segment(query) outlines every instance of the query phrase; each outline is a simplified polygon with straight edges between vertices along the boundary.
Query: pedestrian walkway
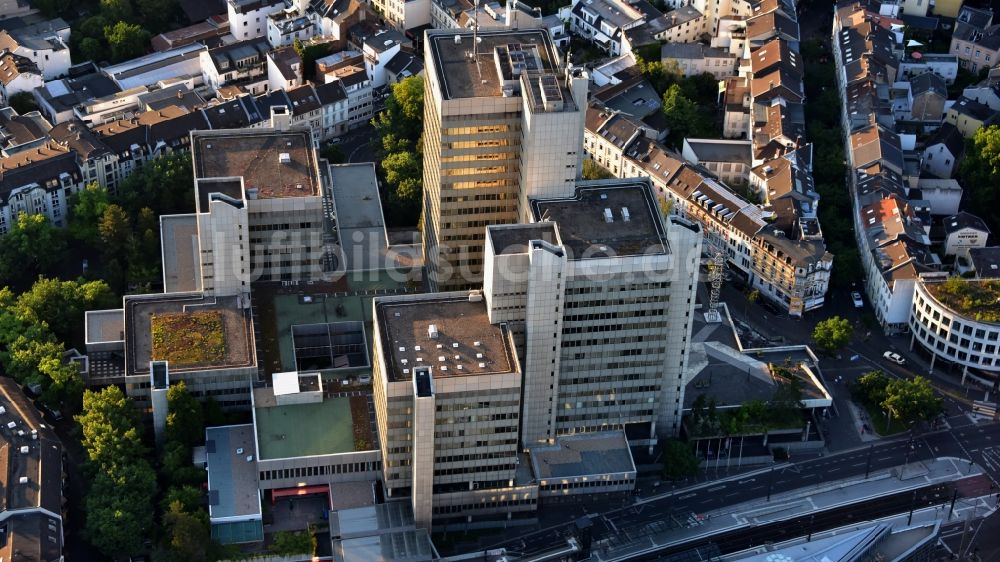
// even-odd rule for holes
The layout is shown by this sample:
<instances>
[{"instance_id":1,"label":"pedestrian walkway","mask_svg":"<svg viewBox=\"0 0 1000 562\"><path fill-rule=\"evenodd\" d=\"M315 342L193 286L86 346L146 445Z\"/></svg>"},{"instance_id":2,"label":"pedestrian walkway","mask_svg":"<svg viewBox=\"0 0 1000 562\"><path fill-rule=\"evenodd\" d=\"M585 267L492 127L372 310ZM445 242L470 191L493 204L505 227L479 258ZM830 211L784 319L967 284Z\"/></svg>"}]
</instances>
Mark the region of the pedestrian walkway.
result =
<instances>
[{"instance_id":1,"label":"pedestrian walkway","mask_svg":"<svg viewBox=\"0 0 1000 562\"><path fill-rule=\"evenodd\" d=\"M873 423L866 412L851 400L846 400L848 408L854 421L854 426L861 441L866 443L878 440L882 438L873 430Z\"/></svg>"}]
</instances>

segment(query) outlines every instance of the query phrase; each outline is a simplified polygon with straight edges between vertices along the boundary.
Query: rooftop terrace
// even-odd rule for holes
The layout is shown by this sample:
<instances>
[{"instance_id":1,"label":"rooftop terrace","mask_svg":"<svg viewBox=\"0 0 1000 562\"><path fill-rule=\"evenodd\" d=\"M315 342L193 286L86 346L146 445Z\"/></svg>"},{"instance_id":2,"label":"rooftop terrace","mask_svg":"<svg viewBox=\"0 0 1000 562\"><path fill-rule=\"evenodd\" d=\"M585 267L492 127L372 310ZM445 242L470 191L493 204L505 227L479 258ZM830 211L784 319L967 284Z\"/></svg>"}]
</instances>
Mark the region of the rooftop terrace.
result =
<instances>
[{"instance_id":1,"label":"rooftop terrace","mask_svg":"<svg viewBox=\"0 0 1000 562\"><path fill-rule=\"evenodd\" d=\"M418 367L430 367L434 378L509 373L516 369L514 354L506 326L490 324L485 303L480 296L471 298L469 293L438 293L415 297L377 299L375 305L385 358L382 363L391 382L411 380L411 370Z\"/></svg>"},{"instance_id":2,"label":"rooftop terrace","mask_svg":"<svg viewBox=\"0 0 1000 562\"><path fill-rule=\"evenodd\" d=\"M308 131L234 130L217 132L197 131L192 133L193 159L196 179L211 178L231 178L242 177L248 199L260 199L315 196L319 194L318 168L314 149Z\"/></svg>"},{"instance_id":3,"label":"rooftop terrace","mask_svg":"<svg viewBox=\"0 0 1000 562\"><path fill-rule=\"evenodd\" d=\"M531 202L533 214L536 221L552 221L557 223L562 244L570 250L571 259L592 259L596 258L664 254L669 253L659 204L647 180L585 182L578 186L574 197L562 199L538 199Z\"/></svg>"}]
</instances>

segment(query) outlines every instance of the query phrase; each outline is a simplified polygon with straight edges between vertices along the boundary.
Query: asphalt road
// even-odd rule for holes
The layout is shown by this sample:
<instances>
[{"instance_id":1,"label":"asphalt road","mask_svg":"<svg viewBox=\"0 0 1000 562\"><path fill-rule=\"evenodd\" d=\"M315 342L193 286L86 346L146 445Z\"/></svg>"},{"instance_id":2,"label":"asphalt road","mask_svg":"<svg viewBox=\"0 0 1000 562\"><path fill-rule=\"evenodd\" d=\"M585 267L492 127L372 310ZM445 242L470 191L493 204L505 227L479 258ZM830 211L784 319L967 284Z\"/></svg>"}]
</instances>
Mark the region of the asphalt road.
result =
<instances>
[{"instance_id":1,"label":"asphalt road","mask_svg":"<svg viewBox=\"0 0 1000 562\"><path fill-rule=\"evenodd\" d=\"M658 522L668 524L673 520L685 521L690 517L745 502L766 498L769 491L773 495L811 488L830 481L864 476L867 470L876 471L938 457L952 457L971 459L982 466L995 482L1000 478L1000 423L982 426L971 426L910 437L903 437L820 458L778 466L767 472L704 485L696 489L681 490L632 506L616 509L603 513L604 520L609 520L618 531L637 533ZM496 544L462 545L463 548L495 548L504 547L513 552L526 553L540 552L563 543L563 538L572 527L572 518L563 524ZM595 541L603 537L595 535Z\"/></svg>"}]
</instances>

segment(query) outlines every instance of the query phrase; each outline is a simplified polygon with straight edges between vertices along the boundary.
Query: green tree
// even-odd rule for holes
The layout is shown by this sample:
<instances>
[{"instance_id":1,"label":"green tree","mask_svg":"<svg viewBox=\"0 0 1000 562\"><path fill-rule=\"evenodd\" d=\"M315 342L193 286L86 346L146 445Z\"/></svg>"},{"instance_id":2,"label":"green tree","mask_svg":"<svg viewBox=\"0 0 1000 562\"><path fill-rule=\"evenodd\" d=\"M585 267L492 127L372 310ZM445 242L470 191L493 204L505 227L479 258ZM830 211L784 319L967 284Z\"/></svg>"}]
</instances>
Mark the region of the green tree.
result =
<instances>
[{"instance_id":1,"label":"green tree","mask_svg":"<svg viewBox=\"0 0 1000 562\"><path fill-rule=\"evenodd\" d=\"M82 61L91 61L98 63L102 61L107 57L107 53L103 43L98 39L91 37L85 37L80 40L77 52L80 54Z\"/></svg>"},{"instance_id":2,"label":"green tree","mask_svg":"<svg viewBox=\"0 0 1000 562\"><path fill-rule=\"evenodd\" d=\"M886 398L886 390L890 379L881 371L868 371L857 379L852 388L853 393L856 398L874 405L881 405Z\"/></svg>"},{"instance_id":3,"label":"green tree","mask_svg":"<svg viewBox=\"0 0 1000 562\"><path fill-rule=\"evenodd\" d=\"M926 378L918 376L913 379L895 379L889 380L885 390L886 397L880 405L895 418L906 423L924 420L929 420L941 413L942 409L942 400L936 396L933 388Z\"/></svg>"},{"instance_id":4,"label":"green tree","mask_svg":"<svg viewBox=\"0 0 1000 562\"><path fill-rule=\"evenodd\" d=\"M586 180L599 180L613 178L614 176L606 169L598 164L593 160L589 158L584 158L582 176Z\"/></svg>"},{"instance_id":5,"label":"green tree","mask_svg":"<svg viewBox=\"0 0 1000 562\"><path fill-rule=\"evenodd\" d=\"M182 510L190 512L199 510L202 506L204 495L200 489L194 486L174 486L167 489L162 501L163 511L167 512L172 504L178 503L182 506Z\"/></svg>"},{"instance_id":6,"label":"green tree","mask_svg":"<svg viewBox=\"0 0 1000 562\"><path fill-rule=\"evenodd\" d=\"M167 544L175 560L187 562L202 562L208 560L212 542L208 517L204 511L188 511L180 501L174 501L169 506L163 517L163 523L167 538Z\"/></svg>"},{"instance_id":7,"label":"green tree","mask_svg":"<svg viewBox=\"0 0 1000 562\"><path fill-rule=\"evenodd\" d=\"M123 180L118 189L119 196L115 202L123 207L130 216L136 216L143 207L149 207L158 215L190 213L195 210L192 182L193 173L190 154L181 153L171 153L148 162Z\"/></svg>"},{"instance_id":8,"label":"green tree","mask_svg":"<svg viewBox=\"0 0 1000 562\"><path fill-rule=\"evenodd\" d=\"M423 164L422 152L423 108L423 80L421 76L412 76L394 84L384 110L372 121L377 140L374 145L381 164L380 169L385 179L383 183L387 189L387 196L383 197L387 207L387 220L392 226L411 225L417 223L421 208Z\"/></svg>"},{"instance_id":9,"label":"green tree","mask_svg":"<svg viewBox=\"0 0 1000 562\"><path fill-rule=\"evenodd\" d=\"M176 0L136 0L136 5L138 13L142 16L145 29L153 33L159 33L167 30L171 27L171 23L179 19L180 7Z\"/></svg>"},{"instance_id":10,"label":"green tree","mask_svg":"<svg viewBox=\"0 0 1000 562\"><path fill-rule=\"evenodd\" d=\"M105 208L98 225L99 238L103 244L106 255L111 256L120 255L127 245L131 231L129 218L124 209L116 204L112 204Z\"/></svg>"},{"instance_id":11,"label":"green tree","mask_svg":"<svg viewBox=\"0 0 1000 562\"><path fill-rule=\"evenodd\" d=\"M275 534L269 549L272 553L280 555L315 555L317 544L317 540L311 528L301 532L280 531Z\"/></svg>"},{"instance_id":12,"label":"green tree","mask_svg":"<svg viewBox=\"0 0 1000 562\"><path fill-rule=\"evenodd\" d=\"M1000 143L1000 126L992 125L977 130L971 140L967 141L967 148L959 169L963 187L965 187L968 207L974 209L996 209L1000 204ZM1000 218L996 213L986 212L981 214L993 232L1000 231Z\"/></svg>"},{"instance_id":13,"label":"green tree","mask_svg":"<svg viewBox=\"0 0 1000 562\"><path fill-rule=\"evenodd\" d=\"M100 0L100 13L108 22L124 22L131 21L133 14L132 6L129 0Z\"/></svg>"},{"instance_id":14,"label":"green tree","mask_svg":"<svg viewBox=\"0 0 1000 562\"><path fill-rule=\"evenodd\" d=\"M696 475L700 464L700 460L695 455L692 451L690 445L671 439L664 442L663 455L664 461L663 478L674 481Z\"/></svg>"},{"instance_id":15,"label":"green tree","mask_svg":"<svg viewBox=\"0 0 1000 562\"><path fill-rule=\"evenodd\" d=\"M16 313L27 322L46 323L58 339L82 344L82 329L84 315L87 310L107 308L114 306L117 299L106 283L100 280L90 281L77 280L67 281L43 277L38 279L29 290L23 293L17 298ZM77 333L81 338L73 338Z\"/></svg>"},{"instance_id":16,"label":"green tree","mask_svg":"<svg viewBox=\"0 0 1000 562\"><path fill-rule=\"evenodd\" d=\"M666 122L670 129L669 140L675 146L680 146L685 138L702 136L709 132L705 117L697 104L683 94L681 86L673 83L664 93L663 98L662 110L665 114Z\"/></svg>"},{"instance_id":17,"label":"green tree","mask_svg":"<svg viewBox=\"0 0 1000 562\"><path fill-rule=\"evenodd\" d=\"M813 338L820 347L828 353L832 353L846 346L852 337L853 327L849 321L838 316L834 316L818 323L813 332Z\"/></svg>"},{"instance_id":18,"label":"green tree","mask_svg":"<svg viewBox=\"0 0 1000 562\"><path fill-rule=\"evenodd\" d=\"M306 45L297 37L293 42L293 49L300 58L303 71L303 75L306 80L310 80L315 76L316 68L316 60L326 56L330 53L331 47L331 43L318 43Z\"/></svg>"},{"instance_id":19,"label":"green tree","mask_svg":"<svg viewBox=\"0 0 1000 562\"><path fill-rule=\"evenodd\" d=\"M170 386L167 393L168 413L166 423L166 438L180 443L188 447L203 442L205 428L202 407L198 401L188 390L185 383L182 381Z\"/></svg>"},{"instance_id":20,"label":"green tree","mask_svg":"<svg viewBox=\"0 0 1000 562\"><path fill-rule=\"evenodd\" d=\"M68 204L70 209L68 231L72 237L90 246L96 246L99 239L98 225L107 207L111 204L110 195L106 189L93 181L71 197Z\"/></svg>"},{"instance_id":21,"label":"green tree","mask_svg":"<svg viewBox=\"0 0 1000 562\"><path fill-rule=\"evenodd\" d=\"M144 538L150 536L153 525L153 502L156 492L156 479L154 471L143 458L132 460L122 459L121 464L109 467L107 471L97 471L85 500L86 516L84 531L89 541L108 557L139 554Z\"/></svg>"},{"instance_id":22,"label":"green tree","mask_svg":"<svg viewBox=\"0 0 1000 562\"><path fill-rule=\"evenodd\" d=\"M18 285L50 270L65 257L66 244L63 232L51 224L45 215L21 213L17 218L9 233L0 239L0 284L5 285L13 284Z\"/></svg>"},{"instance_id":23,"label":"green tree","mask_svg":"<svg viewBox=\"0 0 1000 562\"><path fill-rule=\"evenodd\" d=\"M68 9L71 4L70 0L33 0L31 5L39 10L48 18L61 17L67 15Z\"/></svg>"},{"instance_id":24,"label":"green tree","mask_svg":"<svg viewBox=\"0 0 1000 562\"><path fill-rule=\"evenodd\" d=\"M150 33L137 24L131 24L124 21L118 21L113 25L105 28L105 38L110 48L112 61L119 62L135 58L146 53L150 37Z\"/></svg>"},{"instance_id":25,"label":"green tree","mask_svg":"<svg viewBox=\"0 0 1000 562\"><path fill-rule=\"evenodd\" d=\"M26 92L19 92L10 96L8 103L20 116L30 112L38 110L38 106L31 92L24 91Z\"/></svg>"},{"instance_id":26,"label":"green tree","mask_svg":"<svg viewBox=\"0 0 1000 562\"><path fill-rule=\"evenodd\" d=\"M76 416L82 435L81 442L91 463L100 470L106 470L130 459L142 459L148 451L142 441L142 433L138 413L134 407L131 399L125 396L118 386L110 386L98 391L86 390L83 397L83 412Z\"/></svg>"}]
</instances>

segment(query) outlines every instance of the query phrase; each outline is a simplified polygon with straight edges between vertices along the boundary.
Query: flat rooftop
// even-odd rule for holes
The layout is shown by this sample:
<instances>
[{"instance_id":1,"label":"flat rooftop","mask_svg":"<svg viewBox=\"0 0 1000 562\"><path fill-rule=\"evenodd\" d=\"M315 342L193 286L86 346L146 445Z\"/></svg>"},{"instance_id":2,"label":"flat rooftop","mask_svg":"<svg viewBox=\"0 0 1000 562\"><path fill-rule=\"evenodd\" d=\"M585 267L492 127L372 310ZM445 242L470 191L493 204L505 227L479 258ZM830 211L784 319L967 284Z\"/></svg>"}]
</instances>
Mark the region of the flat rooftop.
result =
<instances>
[{"instance_id":1,"label":"flat rooftop","mask_svg":"<svg viewBox=\"0 0 1000 562\"><path fill-rule=\"evenodd\" d=\"M108 310L100 310L88 311L85 313L86 331L86 344L96 343L119 342L124 340L124 309L110 309Z\"/></svg>"},{"instance_id":2,"label":"flat rooftop","mask_svg":"<svg viewBox=\"0 0 1000 562\"><path fill-rule=\"evenodd\" d=\"M540 223L509 225L495 225L487 228L494 250L496 255L527 253L530 241L541 240L553 244L559 244L554 223L547 222Z\"/></svg>"},{"instance_id":3,"label":"flat rooftop","mask_svg":"<svg viewBox=\"0 0 1000 562\"><path fill-rule=\"evenodd\" d=\"M332 195L337 212L337 227L346 271L382 269L395 263L387 257L388 243L374 162L334 165L330 166Z\"/></svg>"},{"instance_id":4,"label":"flat rooftop","mask_svg":"<svg viewBox=\"0 0 1000 562\"><path fill-rule=\"evenodd\" d=\"M485 301L470 301L469 293L439 293L412 297L380 299L375 302L378 323L386 356L383 362L384 368L391 381L410 381L412 369L419 367L430 367L434 378L510 373L517 369L506 326L490 324ZM436 337L431 337L432 325L436 330Z\"/></svg>"},{"instance_id":5,"label":"flat rooftop","mask_svg":"<svg viewBox=\"0 0 1000 562\"><path fill-rule=\"evenodd\" d=\"M570 251L570 259L579 259L664 254L669 253L659 204L648 182L637 180L615 181L586 182L578 186L574 197L561 199L536 199L531 202L534 219L539 222L550 221L557 223L562 244Z\"/></svg>"},{"instance_id":6,"label":"flat rooftop","mask_svg":"<svg viewBox=\"0 0 1000 562\"><path fill-rule=\"evenodd\" d=\"M183 215L164 215L160 217L161 245L163 257L163 280L165 293L201 291L201 279L199 262L199 245L197 219L193 213Z\"/></svg>"},{"instance_id":7,"label":"flat rooftop","mask_svg":"<svg viewBox=\"0 0 1000 562\"><path fill-rule=\"evenodd\" d=\"M5 410L0 416L0 512L37 508L43 508L57 514L61 512L62 501L62 448L57 436L45 423L37 409L13 379L3 377L0 381L0 404ZM38 439L32 438L33 431Z\"/></svg>"},{"instance_id":8,"label":"flat rooftop","mask_svg":"<svg viewBox=\"0 0 1000 562\"><path fill-rule=\"evenodd\" d=\"M256 425L258 452L261 459L279 459L355 452L354 425L349 397L326 397L322 402L284 405L280 406L275 402L273 388L255 388L254 393L254 417Z\"/></svg>"},{"instance_id":9,"label":"flat rooftop","mask_svg":"<svg viewBox=\"0 0 1000 562\"><path fill-rule=\"evenodd\" d=\"M319 194L319 182L316 156L308 131L276 131L266 130L192 131L192 148L195 179L242 177L249 199L315 196Z\"/></svg>"},{"instance_id":10,"label":"flat rooftop","mask_svg":"<svg viewBox=\"0 0 1000 562\"><path fill-rule=\"evenodd\" d=\"M479 41L478 58L475 62L469 56L473 46L473 32L464 30L428 31L427 38L429 51L441 86L444 99L455 99L481 97L503 97L503 79L495 59L495 48L516 44L536 46L538 56L536 72L549 74L557 72L558 58L547 30L505 30L478 32ZM460 37L460 43L455 43L455 37Z\"/></svg>"},{"instance_id":11,"label":"flat rooftop","mask_svg":"<svg viewBox=\"0 0 1000 562\"><path fill-rule=\"evenodd\" d=\"M254 443L253 424L206 428L206 456L208 467L209 510L210 518L215 519L261 515L256 450Z\"/></svg>"},{"instance_id":12,"label":"flat rooftop","mask_svg":"<svg viewBox=\"0 0 1000 562\"><path fill-rule=\"evenodd\" d=\"M190 371L245 367L250 369L256 364L253 331L249 307L244 307L239 297L222 297L206 298L199 294L155 294L125 297L126 375L149 374L149 361L168 359L164 357L154 357L154 348L169 354L174 350L182 350L191 342L205 339L204 329L211 329L214 342L205 344L213 347L195 357L186 353L182 359L171 362L170 369ZM169 340L154 342L154 316L161 334ZM218 351L216 333L222 340L222 352ZM192 364L183 364L188 359L192 360Z\"/></svg>"},{"instance_id":13,"label":"flat rooftop","mask_svg":"<svg viewBox=\"0 0 1000 562\"><path fill-rule=\"evenodd\" d=\"M618 431L610 431L562 437L558 438L555 445L530 448L530 458L535 475L538 479L563 478L632 472L636 470L624 432Z\"/></svg>"}]
</instances>

